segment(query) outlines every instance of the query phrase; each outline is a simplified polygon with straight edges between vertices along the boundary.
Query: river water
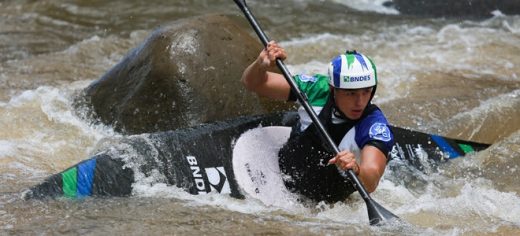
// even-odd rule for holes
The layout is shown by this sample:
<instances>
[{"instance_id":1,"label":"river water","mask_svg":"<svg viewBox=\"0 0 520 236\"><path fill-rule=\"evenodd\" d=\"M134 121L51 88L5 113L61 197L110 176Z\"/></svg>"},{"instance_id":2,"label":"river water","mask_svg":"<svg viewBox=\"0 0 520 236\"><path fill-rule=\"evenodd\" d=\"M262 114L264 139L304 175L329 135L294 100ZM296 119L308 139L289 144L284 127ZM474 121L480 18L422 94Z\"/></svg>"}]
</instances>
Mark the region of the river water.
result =
<instances>
[{"instance_id":1,"label":"river water","mask_svg":"<svg viewBox=\"0 0 520 236\"><path fill-rule=\"evenodd\" d=\"M410 226L369 227L364 202L356 193L344 203L306 208L296 203L267 206L253 199L239 200L223 195L192 196L177 188L159 184L138 188L130 198L89 198L78 200L61 199L38 201L20 199L20 192L45 178L91 156L100 146L122 136L108 126L94 125L78 117L71 104L78 91L100 77L129 51L145 39L152 30L180 19L203 14L222 13L242 16L232 1L217 0L171 1L126 1L5 0L0 4L0 235L77 235L170 235L215 234L245 235L256 234L287 235L370 235L374 234L423 235L511 235L520 233L520 23L520 16L506 16L497 11L492 18L476 20L414 18L400 15L394 10L383 7L378 0L329 0L247 1L250 7L270 36L286 47L289 57L286 62L292 72L323 72L329 59L347 49L356 49L372 57L378 67L380 84L375 101L383 110L394 125L456 138L493 144L489 149L447 163L425 173L412 170L407 179L389 167L373 198L408 222Z\"/></svg>"}]
</instances>

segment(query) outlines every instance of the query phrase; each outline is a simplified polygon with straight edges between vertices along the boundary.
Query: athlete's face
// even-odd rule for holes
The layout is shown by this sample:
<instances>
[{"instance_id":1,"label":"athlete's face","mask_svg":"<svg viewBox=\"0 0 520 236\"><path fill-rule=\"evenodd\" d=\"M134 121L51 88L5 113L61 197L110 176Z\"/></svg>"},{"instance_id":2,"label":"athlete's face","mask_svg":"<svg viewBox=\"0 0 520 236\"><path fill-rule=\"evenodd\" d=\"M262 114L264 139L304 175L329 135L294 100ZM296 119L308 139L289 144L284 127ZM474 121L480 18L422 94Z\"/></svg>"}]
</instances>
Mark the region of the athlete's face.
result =
<instances>
[{"instance_id":1,"label":"athlete's face","mask_svg":"<svg viewBox=\"0 0 520 236\"><path fill-rule=\"evenodd\" d=\"M373 88L371 86L370 88L354 89L335 89L334 93L335 97L336 106L350 119L354 120L359 119L362 115L364 110L367 106L371 96Z\"/></svg>"}]
</instances>

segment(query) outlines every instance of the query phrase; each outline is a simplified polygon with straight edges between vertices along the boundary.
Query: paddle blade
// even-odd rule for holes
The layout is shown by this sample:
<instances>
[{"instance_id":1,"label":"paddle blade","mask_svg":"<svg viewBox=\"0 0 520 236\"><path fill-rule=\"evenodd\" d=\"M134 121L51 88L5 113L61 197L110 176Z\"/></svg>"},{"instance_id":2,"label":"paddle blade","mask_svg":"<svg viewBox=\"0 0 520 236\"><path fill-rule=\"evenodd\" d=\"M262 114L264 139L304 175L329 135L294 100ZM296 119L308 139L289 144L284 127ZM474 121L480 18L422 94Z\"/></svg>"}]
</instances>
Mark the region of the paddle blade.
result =
<instances>
[{"instance_id":1,"label":"paddle blade","mask_svg":"<svg viewBox=\"0 0 520 236\"><path fill-rule=\"evenodd\" d=\"M366 203L369 217L370 225L379 225L395 221L400 221L399 217L398 217L383 207L373 200L369 199Z\"/></svg>"}]
</instances>

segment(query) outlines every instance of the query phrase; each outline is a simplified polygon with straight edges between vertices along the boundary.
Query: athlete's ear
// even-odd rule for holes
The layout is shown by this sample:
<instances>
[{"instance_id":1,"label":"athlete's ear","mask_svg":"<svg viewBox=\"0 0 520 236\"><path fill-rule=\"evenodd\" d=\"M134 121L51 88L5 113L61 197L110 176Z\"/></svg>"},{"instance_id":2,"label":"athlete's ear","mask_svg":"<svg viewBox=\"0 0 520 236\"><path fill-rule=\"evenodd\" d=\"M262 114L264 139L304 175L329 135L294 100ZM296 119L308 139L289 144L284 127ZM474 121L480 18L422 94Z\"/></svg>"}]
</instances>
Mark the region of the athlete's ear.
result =
<instances>
[{"instance_id":1,"label":"athlete's ear","mask_svg":"<svg viewBox=\"0 0 520 236\"><path fill-rule=\"evenodd\" d=\"M335 92L334 94L335 88L331 85L329 84L330 95L331 95L334 101L334 103L336 103L335 98Z\"/></svg>"}]
</instances>

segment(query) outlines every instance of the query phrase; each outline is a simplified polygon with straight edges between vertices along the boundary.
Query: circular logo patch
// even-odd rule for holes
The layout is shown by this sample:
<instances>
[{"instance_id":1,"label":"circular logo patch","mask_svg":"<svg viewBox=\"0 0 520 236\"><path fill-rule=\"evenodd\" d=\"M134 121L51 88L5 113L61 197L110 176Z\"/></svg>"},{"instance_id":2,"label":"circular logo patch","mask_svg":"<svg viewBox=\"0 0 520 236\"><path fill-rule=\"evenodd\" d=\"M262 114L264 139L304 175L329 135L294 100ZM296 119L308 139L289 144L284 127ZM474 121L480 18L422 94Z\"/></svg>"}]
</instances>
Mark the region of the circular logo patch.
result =
<instances>
[{"instance_id":1,"label":"circular logo patch","mask_svg":"<svg viewBox=\"0 0 520 236\"><path fill-rule=\"evenodd\" d=\"M386 124L382 123L375 123L370 127L369 134L370 138L387 142L391 140L391 133L388 126Z\"/></svg>"}]
</instances>

